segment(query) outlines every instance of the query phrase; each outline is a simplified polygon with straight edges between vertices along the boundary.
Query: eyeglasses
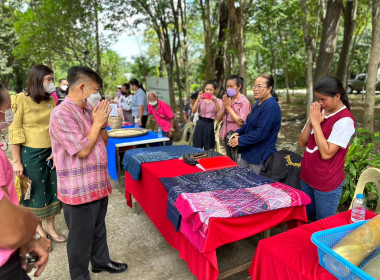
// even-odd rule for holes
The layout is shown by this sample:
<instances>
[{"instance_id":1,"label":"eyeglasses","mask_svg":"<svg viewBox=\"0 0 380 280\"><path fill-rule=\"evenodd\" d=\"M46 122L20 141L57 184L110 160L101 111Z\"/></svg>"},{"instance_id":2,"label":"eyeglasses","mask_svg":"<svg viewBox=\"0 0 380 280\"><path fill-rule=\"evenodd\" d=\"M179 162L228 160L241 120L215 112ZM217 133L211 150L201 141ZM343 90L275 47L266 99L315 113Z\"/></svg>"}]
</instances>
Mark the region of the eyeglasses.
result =
<instances>
[{"instance_id":1,"label":"eyeglasses","mask_svg":"<svg viewBox=\"0 0 380 280\"><path fill-rule=\"evenodd\" d=\"M262 85L258 84L254 84L253 87L254 90L256 88L260 90L264 88L267 88L267 86Z\"/></svg>"}]
</instances>

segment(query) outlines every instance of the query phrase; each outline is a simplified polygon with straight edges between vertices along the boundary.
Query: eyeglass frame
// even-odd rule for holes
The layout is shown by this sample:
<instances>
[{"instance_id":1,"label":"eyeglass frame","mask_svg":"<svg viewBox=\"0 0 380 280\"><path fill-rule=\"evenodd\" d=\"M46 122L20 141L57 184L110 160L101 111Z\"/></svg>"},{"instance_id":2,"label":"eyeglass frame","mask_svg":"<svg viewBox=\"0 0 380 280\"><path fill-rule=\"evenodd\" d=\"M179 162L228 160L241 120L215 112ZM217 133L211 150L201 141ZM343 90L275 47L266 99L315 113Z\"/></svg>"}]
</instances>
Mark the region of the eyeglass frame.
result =
<instances>
[{"instance_id":1,"label":"eyeglass frame","mask_svg":"<svg viewBox=\"0 0 380 280\"><path fill-rule=\"evenodd\" d=\"M255 84L252 86L252 89L258 88L257 89L261 90L265 88L267 88L269 87L265 85L264 87L264 85L260 85L259 83L259 85Z\"/></svg>"}]
</instances>

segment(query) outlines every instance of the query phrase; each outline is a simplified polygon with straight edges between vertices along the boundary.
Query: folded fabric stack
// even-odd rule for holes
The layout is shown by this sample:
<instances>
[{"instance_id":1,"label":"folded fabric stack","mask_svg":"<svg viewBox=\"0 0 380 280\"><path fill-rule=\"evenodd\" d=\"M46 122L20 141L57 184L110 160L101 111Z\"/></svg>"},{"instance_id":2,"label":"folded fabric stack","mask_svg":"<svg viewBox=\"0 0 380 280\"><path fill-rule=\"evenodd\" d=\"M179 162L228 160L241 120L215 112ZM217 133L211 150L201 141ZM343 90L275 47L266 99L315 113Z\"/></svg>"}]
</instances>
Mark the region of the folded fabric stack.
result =
<instances>
[{"instance_id":1,"label":"folded fabric stack","mask_svg":"<svg viewBox=\"0 0 380 280\"><path fill-rule=\"evenodd\" d=\"M198 148L191 147L186 145L181 145L179 146L162 146L147 148L141 148L133 149L126 151L124 155L123 160L124 169L129 173L134 180L139 180L141 177L141 164L144 163L162 161L174 159L182 157L186 153L195 153L203 151L202 149Z\"/></svg>"},{"instance_id":2,"label":"folded fabric stack","mask_svg":"<svg viewBox=\"0 0 380 280\"><path fill-rule=\"evenodd\" d=\"M257 175L249 169L240 167L234 167L230 168L226 168L213 171L190 174L172 178L160 178L160 180L168 192L167 213L167 217L173 224L177 232L181 222L181 216L174 204L179 195L183 193L197 193L207 191L225 190L252 187L268 183L275 183L272 180L262 176Z\"/></svg>"},{"instance_id":3,"label":"folded fabric stack","mask_svg":"<svg viewBox=\"0 0 380 280\"><path fill-rule=\"evenodd\" d=\"M310 198L302 192L291 187L278 182L275 182L265 177L257 175L249 169L238 167L233 167L214 171L191 174L172 178L160 178L161 181L169 193L168 200L168 218L184 233L195 247L201 252L208 233L209 219L213 217L224 217L224 218L245 216L288 207L306 205L310 203ZM173 207L179 213L178 217L170 217L174 212Z\"/></svg>"}]
</instances>

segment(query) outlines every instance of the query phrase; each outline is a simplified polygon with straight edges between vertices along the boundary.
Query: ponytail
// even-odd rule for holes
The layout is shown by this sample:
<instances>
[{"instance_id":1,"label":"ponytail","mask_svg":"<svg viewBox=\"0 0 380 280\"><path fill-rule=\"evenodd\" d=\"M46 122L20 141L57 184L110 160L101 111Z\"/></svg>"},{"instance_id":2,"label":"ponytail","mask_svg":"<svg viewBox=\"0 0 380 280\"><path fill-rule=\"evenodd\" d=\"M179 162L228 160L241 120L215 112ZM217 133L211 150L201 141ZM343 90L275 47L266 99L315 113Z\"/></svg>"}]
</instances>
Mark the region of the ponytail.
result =
<instances>
[{"instance_id":1,"label":"ponytail","mask_svg":"<svg viewBox=\"0 0 380 280\"><path fill-rule=\"evenodd\" d=\"M314 92L318 92L318 93L332 97L336 96L336 94L340 94L340 98L343 104L350 110L350 105L347 92L345 90L342 85L341 81L334 77L323 77L316 82L314 86Z\"/></svg>"}]
</instances>

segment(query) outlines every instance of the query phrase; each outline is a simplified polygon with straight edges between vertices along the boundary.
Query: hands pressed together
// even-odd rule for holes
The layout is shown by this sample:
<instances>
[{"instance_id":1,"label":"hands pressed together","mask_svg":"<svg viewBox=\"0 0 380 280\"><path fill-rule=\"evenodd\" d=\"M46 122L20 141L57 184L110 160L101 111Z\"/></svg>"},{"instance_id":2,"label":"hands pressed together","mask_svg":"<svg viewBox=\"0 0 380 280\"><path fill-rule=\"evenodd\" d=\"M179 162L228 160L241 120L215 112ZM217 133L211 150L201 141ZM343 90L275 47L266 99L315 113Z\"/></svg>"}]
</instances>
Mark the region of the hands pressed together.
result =
<instances>
[{"instance_id":1,"label":"hands pressed together","mask_svg":"<svg viewBox=\"0 0 380 280\"><path fill-rule=\"evenodd\" d=\"M112 110L113 109L109 107L109 102L108 100L104 100L100 102L98 106L97 106L93 109L92 114L94 122L94 125L98 126L99 128L103 128L106 126L110 113Z\"/></svg>"},{"instance_id":2,"label":"hands pressed together","mask_svg":"<svg viewBox=\"0 0 380 280\"><path fill-rule=\"evenodd\" d=\"M313 127L314 126L321 123L324 119L324 113L321 112L321 107L319 103L318 102L314 102L310 108L310 123Z\"/></svg>"},{"instance_id":3,"label":"hands pressed together","mask_svg":"<svg viewBox=\"0 0 380 280\"><path fill-rule=\"evenodd\" d=\"M225 94L224 93L222 100L224 107L227 109L231 107L231 99Z\"/></svg>"}]
</instances>

